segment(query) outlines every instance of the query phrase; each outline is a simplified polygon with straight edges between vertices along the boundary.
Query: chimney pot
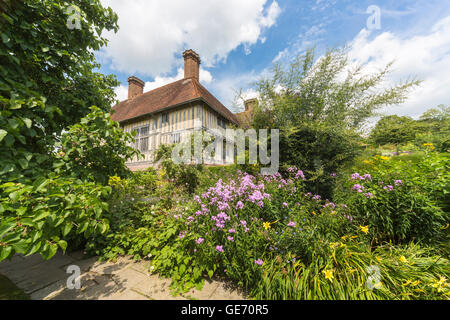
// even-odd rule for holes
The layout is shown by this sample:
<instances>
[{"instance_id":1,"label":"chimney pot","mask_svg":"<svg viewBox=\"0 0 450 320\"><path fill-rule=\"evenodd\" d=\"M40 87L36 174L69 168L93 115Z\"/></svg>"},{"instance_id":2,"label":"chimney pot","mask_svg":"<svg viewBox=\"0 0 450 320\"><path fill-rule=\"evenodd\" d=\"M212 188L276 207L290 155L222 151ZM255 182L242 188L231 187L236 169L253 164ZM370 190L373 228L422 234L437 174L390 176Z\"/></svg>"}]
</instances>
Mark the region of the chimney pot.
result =
<instances>
[{"instance_id":1,"label":"chimney pot","mask_svg":"<svg viewBox=\"0 0 450 320\"><path fill-rule=\"evenodd\" d=\"M145 84L142 80L134 76L130 76L128 79L129 86L128 89L128 99L131 99L144 93L143 92L143 91Z\"/></svg>"},{"instance_id":2,"label":"chimney pot","mask_svg":"<svg viewBox=\"0 0 450 320\"><path fill-rule=\"evenodd\" d=\"M184 62L184 78L186 79L191 78L195 78L198 82L199 80L199 66L201 62L199 55L194 51L190 49L183 52Z\"/></svg>"}]
</instances>

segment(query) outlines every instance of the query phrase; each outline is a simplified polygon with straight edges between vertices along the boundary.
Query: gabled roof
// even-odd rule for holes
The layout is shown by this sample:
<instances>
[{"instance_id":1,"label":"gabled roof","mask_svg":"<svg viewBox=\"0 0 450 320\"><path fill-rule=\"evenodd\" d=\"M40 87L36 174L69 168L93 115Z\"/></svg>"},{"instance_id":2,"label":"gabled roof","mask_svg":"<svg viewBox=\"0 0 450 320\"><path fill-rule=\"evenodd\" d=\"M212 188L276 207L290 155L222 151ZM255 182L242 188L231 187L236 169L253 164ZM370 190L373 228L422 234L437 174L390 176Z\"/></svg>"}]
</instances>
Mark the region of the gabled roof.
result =
<instances>
[{"instance_id":1,"label":"gabled roof","mask_svg":"<svg viewBox=\"0 0 450 320\"><path fill-rule=\"evenodd\" d=\"M146 115L163 111L167 109L187 103L197 101L202 101L209 105L214 110L233 123L238 124L236 117L218 100L204 87L193 77L188 79L182 79L142 94L134 98L123 101L116 105L111 109L115 111L111 116L111 119L118 122L123 122Z\"/></svg>"}]
</instances>

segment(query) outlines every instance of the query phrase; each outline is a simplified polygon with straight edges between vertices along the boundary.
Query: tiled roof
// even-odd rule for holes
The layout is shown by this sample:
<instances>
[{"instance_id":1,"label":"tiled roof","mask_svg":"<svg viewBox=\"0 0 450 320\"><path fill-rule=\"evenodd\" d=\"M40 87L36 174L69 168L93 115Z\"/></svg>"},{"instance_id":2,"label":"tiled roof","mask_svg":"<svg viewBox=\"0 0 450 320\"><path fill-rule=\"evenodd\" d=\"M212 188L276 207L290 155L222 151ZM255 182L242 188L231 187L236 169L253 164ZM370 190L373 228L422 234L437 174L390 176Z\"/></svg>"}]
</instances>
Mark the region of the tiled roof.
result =
<instances>
[{"instance_id":1,"label":"tiled roof","mask_svg":"<svg viewBox=\"0 0 450 320\"><path fill-rule=\"evenodd\" d=\"M203 101L224 117L234 123L239 124L234 114L232 113L203 86L193 77L188 79L182 79L142 94L134 98L123 101L116 105L111 109L115 111L110 118L115 121L122 122L145 115L163 111L163 110L186 103L196 101Z\"/></svg>"}]
</instances>

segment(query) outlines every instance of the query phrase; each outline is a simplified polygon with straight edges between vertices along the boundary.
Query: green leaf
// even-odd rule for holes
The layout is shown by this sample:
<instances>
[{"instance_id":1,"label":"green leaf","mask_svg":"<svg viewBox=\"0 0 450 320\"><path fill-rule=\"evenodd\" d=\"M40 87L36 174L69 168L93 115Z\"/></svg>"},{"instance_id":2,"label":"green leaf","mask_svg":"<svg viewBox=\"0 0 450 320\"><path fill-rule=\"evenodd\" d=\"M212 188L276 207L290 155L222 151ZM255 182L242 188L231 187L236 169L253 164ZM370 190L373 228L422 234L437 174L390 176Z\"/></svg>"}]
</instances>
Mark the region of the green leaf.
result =
<instances>
[{"instance_id":1,"label":"green leaf","mask_svg":"<svg viewBox=\"0 0 450 320\"><path fill-rule=\"evenodd\" d=\"M22 118L22 119L27 127L27 128L31 128L32 122L30 119L26 118Z\"/></svg>"},{"instance_id":2,"label":"green leaf","mask_svg":"<svg viewBox=\"0 0 450 320\"><path fill-rule=\"evenodd\" d=\"M182 264L179 269L179 274L182 275L183 275L186 270L186 265Z\"/></svg>"},{"instance_id":3,"label":"green leaf","mask_svg":"<svg viewBox=\"0 0 450 320\"><path fill-rule=\"evenodd\" d=\"M212 270L208 270L208 274L209 278L212 278L214 271Z\"/></svg>"},{"instance_id":4,"label":"green leaf","mask_svg":"<svg viewBox=\"0 0 450 320\"><path fill-rule=\"evenodd\" d=\"M2 129L0 129L0 142L2 141L4 137L8 134L8 132Z\"/></svg>"},{"instance_id":5,"label":"green leaf","mask_svg":"<svg viewBox=\"0 0 450 320\"><path fill-rule=\"evenodd\" d=\"M67 246L67 242L63 240L59 240L61 241L58 241L58 244L63 251L65 253Z\"/></svg>"},{"instance_id":6,"label":"green leaf","mask_svg":"<svg viewBox=\"0 0 450 320\"><path fill-rule=\"evenodd\" d=\"M35 192L39 191L47 185L47 184L51 181L45 178L47 177L39 177L33 184L33 192Z\"/></svg>"},{"instance_id":7,"label":"green leaf","mask_svg":"<svg viewBox=\"0 0 450 320\"><path fill-rule=\"evenodd\" d=\"M11 230L16 226L16 223L14 222L9 222L0 225L0 237L4 235Z\"/></svg>"},{"instance_id":8,"label":"green leaf","mask_svg":"<svg viewBox=\"0 0 450 320\"><path fill-rule=\"evenodd\" d=\"M26 253L28 247L27 243L25 239L22 239L17 242L12 244L11 244L16 252L19 253Z\"/></svg>"},{"instance_id":9,"label":"green leaf","mask_svg":"<svg viewBox=\"0 0 450 320\"><path fill-rule=\"evenodd\" d=\"M34 223L35 222L43 219L47 217L50 213L50 211L44 211L40 213L33 218Z\"/></svg>"},{"instance_id":10,"label":"green leaf","mask_svg":"<svg viewBox=\"0 0 450 320\"><path fill-rule=\"evenodd\" d=\"M62 232L63 236L66 236L71 230L73 226L71 222L67 222L64 226Z\"/></svg>"},{"instance_id":11,"label":"green leaf","mask_svg":"<svg viewBox=\"0 0 450 320\"><path fill-rule=\"evenodd\" d=\"M23 169L29 168L28 167L28 161L27 161L24 159L19 159L18 161L22 168Z\"/></svg>"},{"instance_id":12,"label":"green leaf","mask_svg":"<svg viewBox=\"0 0 450 320\"><path fill-rule=\"evenodd\" d=\"M0 247L0 261L5 260L3 259L9 258L7 257L11 254L12 250L12 247L10 246L6 246L8 247Z\"/></svg>"}]
</instances>

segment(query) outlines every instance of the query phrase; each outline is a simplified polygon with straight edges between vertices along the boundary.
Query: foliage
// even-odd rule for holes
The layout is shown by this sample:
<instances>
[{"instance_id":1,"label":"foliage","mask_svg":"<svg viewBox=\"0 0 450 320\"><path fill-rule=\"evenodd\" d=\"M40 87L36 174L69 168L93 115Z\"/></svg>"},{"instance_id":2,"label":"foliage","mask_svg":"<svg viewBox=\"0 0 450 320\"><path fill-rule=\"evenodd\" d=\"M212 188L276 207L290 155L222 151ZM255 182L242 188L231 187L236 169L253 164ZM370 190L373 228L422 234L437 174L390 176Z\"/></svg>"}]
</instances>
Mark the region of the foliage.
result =
<instances>
[{"instance_id":1,"label":"foliage","mask_svg":"<svg viewBox=\"0 0 450 320\"><path fill-rule=\"evenodd\" d=\"M285 166L295 165L304 169L314 180L307 184L311 191L331 198L334 179L329 175L350 164L359 151L362 140L359 136L359 131L369 118L375 115L377 110L384 106L403 102L412 88L419 84L419 81L409 81L395 85L387 89L382 87L390 72L391 63L378 73L366 73L363 65L352 65L347 55L347 48L330 50L316 60L314 49L309 50L288 65L274 64L271 77L261 79L256 85L256 89L259 94L259 104L255 107L252 126L256 128L271 128L280 130L280 163Z\"/></svg>"},{"instance_id":2,"label":"foliage","mask_svg":"<svg viewBox=\"0 0 450 320\"><path fill-rule=\"evenodd\" d=\"M123 131L118 123L110 119L109 113L105 113L96 107L91 107L92 112L85 117L81 119L80 123L74 125L69 128L68 132L63 133L61 140L61 148L59 154L59 160L54 163L53 167L58 169L58 171L66 175L97 182L106 185L110 176L119 176L124 177L128 175L129 171L125 165L126 161L136 156L140 156L140 152L130 146L134 140L132 134Z\"/></svg>"},{"instance_id":3,"label":"foliage","mask_svg":"<svg viewBox=\"0 0 450 320\"><path fill-rule=\"evenodd\" d=\"M182 163L178 164L172 161L172 150L174 147L174 145L169 145L161 144L156 152L155 161L159 163L163 170L163 176L171 182L174 182L178 185L184 187L187 192L191 194L195 191L199 183L199 173L204 167L200 164L194 164L190 165Z\"/></svg>"},{"instance_id":4,"label":"foliage","mask_svg":"<svg viewBox=\"0 0 450 320\"><path fill-rule=\"evenodd\" d=\"M380 119L370 133L370 138L371 142L378 146L394 143L398 148L400 144L404 146L409 142L420 148L426 143L432 143L437 150L443 152L448 151L450 144L449 136L450 134L450 126L449 107L445 107L441 104L438 109L430 109L422 114L419 120L414 120L409 117L401 117L394 115L383 117ZM411 144L406 147L411 151Z\"/></svg>"},{"instance_id":5,"label":"foliage","mask_svg":"<svg viewBox=\"0 0 450 320\"><path fill-rule=\"evenodd\" d=\"M370 235L378 243L385 241L391 241L395 243L405 243L412 240L418 240L426 243L435 242L442 238L446 224L450 222L449 212L445 200L448 189L448 157L433 152L425 156L421 162L403 161L401 156L390 158L382 156L377 156L365 161L364 174L353 173L350 178L344 176L337 191L337 198L347 204L352 212L353 218L361 225L370 225Z\"/></svg>"},{"instance_id":6,"label":"foliage","mask_svg":"<svg viewBox=\"0 0 450 320\"><path fill-rule=\"evenodd\" d=\"M51 155L62 131L69 126L79 122L82 117L89 113L89 107L95 105L104 111L108 111L114 99L114 88L118 83L114 76L106 76L94 70L100 66L95 62L93 51L98 50L106 43L106 39L100 36L104 30L117 30L117 17L111 9L102 7L99 0L81 0L76 2L81 12L81 29L70 30L67 26L69 16L66 12L70 2L57 0L44 0L17 1L8 0L0 2L0 27L2 31L0 45L0 181L22 181L29 178L34 180L52 169L53 159Z\"/></svg>"},{"instance_id":7,"label":"foliage","mask_svg":"<svg viewBox=\"0 0 450 320\"><path fill-rule=\"evenodd\" d=\"M259 106L255 111L255 119L253 125L257 127L288 128L298 126L306 122L318 122L345 129L358 129L380 108L387 105L400 103L404 101L409 90L419 84L419 81L409 81L394 86L388 89L380 88L390 72L391 64L387 65L382 71L372 74L365 72L363 65L352 66L347 55L347 49L331 49L316 61L314 49L310 49L304 54L297 57L293 62L286 66L279 64L273 65L273 75L269 78L260 80L256 86L261 98Z\"/></svg>"},{"instance_id":8,"label":"foliage","mask_svg":"<svg viewBox=\"0 0 450 320\"><path fill-rule=\"evenodd\" d=\"M310 264L305 264L301 261L273 261L265 266L263 279L258 287L254 288L251 295L257 299L286 300L292 299L325 300L335 299L340 300L373 300L448 299L450 294L448 281L449 275L449 261L437 255L428 248L422 248L416 244L410 244L403 246L396 246L385 245L372 250L369 245L357 240L357 236L344 236L338 243L330 243L330 251L323 257L318 257Z\"/></svg>"},{"instance_id":9,"label":"foliage","mask_svg":"<svg viewBox=\"0 0 450 320\"><path fill-rule=\"evenodd\" d=\"M97 156L85 149L91 144L112 142L112 146L103 146L97 150L103 161L111 161L110 166L101 167L105 174L124 172L119 166L130 153L118 139L123 138L126 143L128 137L119 132L116 125L106 120L108 111L114 99L114 87L119 84L114 76L106 76L95 71L100 67L92 53L108 43L101 35L105 30L117 31L117 15L109 8L104 8L98 0L82 0L70 2L57 0L44 0L15 1L7 0L0 3L0 27L2 31L0 42L0 228L0 259L11 258L14 253L32 254L38 252L46 259L51 258L59 247L65 250L68 242L75 243L81 234L87 237L94 233L105 233L108 229L108 221L102 215L108 209L105 200L111 188L94 183L92 179L101 178L101 173L87 170L82 172L79 160L89 163ZM67 8L73 4L79 8L81 29L68 29L69 15ZM69 154L65 157L56 154L61 139ZM94 113L84 118L90 111L92 104L99 107L91 109ZM108 149L119 153L115 155L108 155ZM76 146L71 139L78 141L81 145ZM87 134L89 128L97 131Z\"/></svg>"},{"instance_id":10,"label":"foliage","mask_svg":"<svg viewBox=\"0 0 450 320\"><path fill-rule=\"evenodd\" d=\"M283 167L296 166L304 169L309 179L306 183L308 190L315 193L331 199L336 173L344 166L351 162L357 154L359 149L358 140L349 134L335 128L330 128L316 123L316 125L306 125L283 132L280 138L280 150L289 150L289 152L280 152L280 161L283 165Z\"/></svg>"},{"instance_id":11,"label":"foliage","mask_svg":"<svg viewBox=\"0 0 450 320\"><path fill-rule=\"evenodd\" d=\"M94 233L105 234L109 227L108 222L102 215L107 208L107 204L104 200L111 190L108 186L102 186L72 178L62 178L51 173L48 178L44 177L38 178L32 186L20 183L8 182L0 185L0 261L11 257L16 253L28 255L38 252L46 259L50 259L56 252L59 246L65 252L67 245L67 239L75 234L89 236Z\"/></svg>"},{"instance_id":12,"label":"foliage","mask_svg":"<svg viewBox=\"0 0 450 320\"><path fill-rule=\"evenodd\" d=\"M391 143L397 145L406 143L410 141L414 140L415 134L415 130L414 121L412 118L403 116L402 117L395 115L392 115L383 117L378 121L376 125L372 130L370 134L370 139L377 145L382 145Z\"/></svg>"},{"instance_id":13,"label":"foliage","mask_svg":"<svg viewBox=\"0 0 450 320\"><path fill-rule=\"evenodd\" d=\"M201 289L206 278L226 279L233 281L248 292L252 298L263 299L443 299L448 298L448 260L438 255L436 250L410 243L403 246L383 245L374 248L370 243L373 225L360 226L349 205L336 204L305 191L303 172L295 167L287 168L285 177L280 175L255 177L239 171L230 176L234 168L208 168L206 172L223 175L224 180L219 179L214 186L204 190L190 202L179 201L169 208L158 201L140 209L136 201L129 204L129 211L123 215L121 227L108 235L103 249L99 252L106 258L113 259L119 255L132 255L137 259L150 259L149 271L172 279L173 294L183 292L194 287ZM121 191L130 186L133 179L123 180L115 177L112 181L114 191L124 195L114 203L123 203L136 189L130 189L127 196ZM371 266L379 267L380 279L374 283L371 277ZM161 196L157 189L148 193Z\"/></svg>"}]
</instances>

